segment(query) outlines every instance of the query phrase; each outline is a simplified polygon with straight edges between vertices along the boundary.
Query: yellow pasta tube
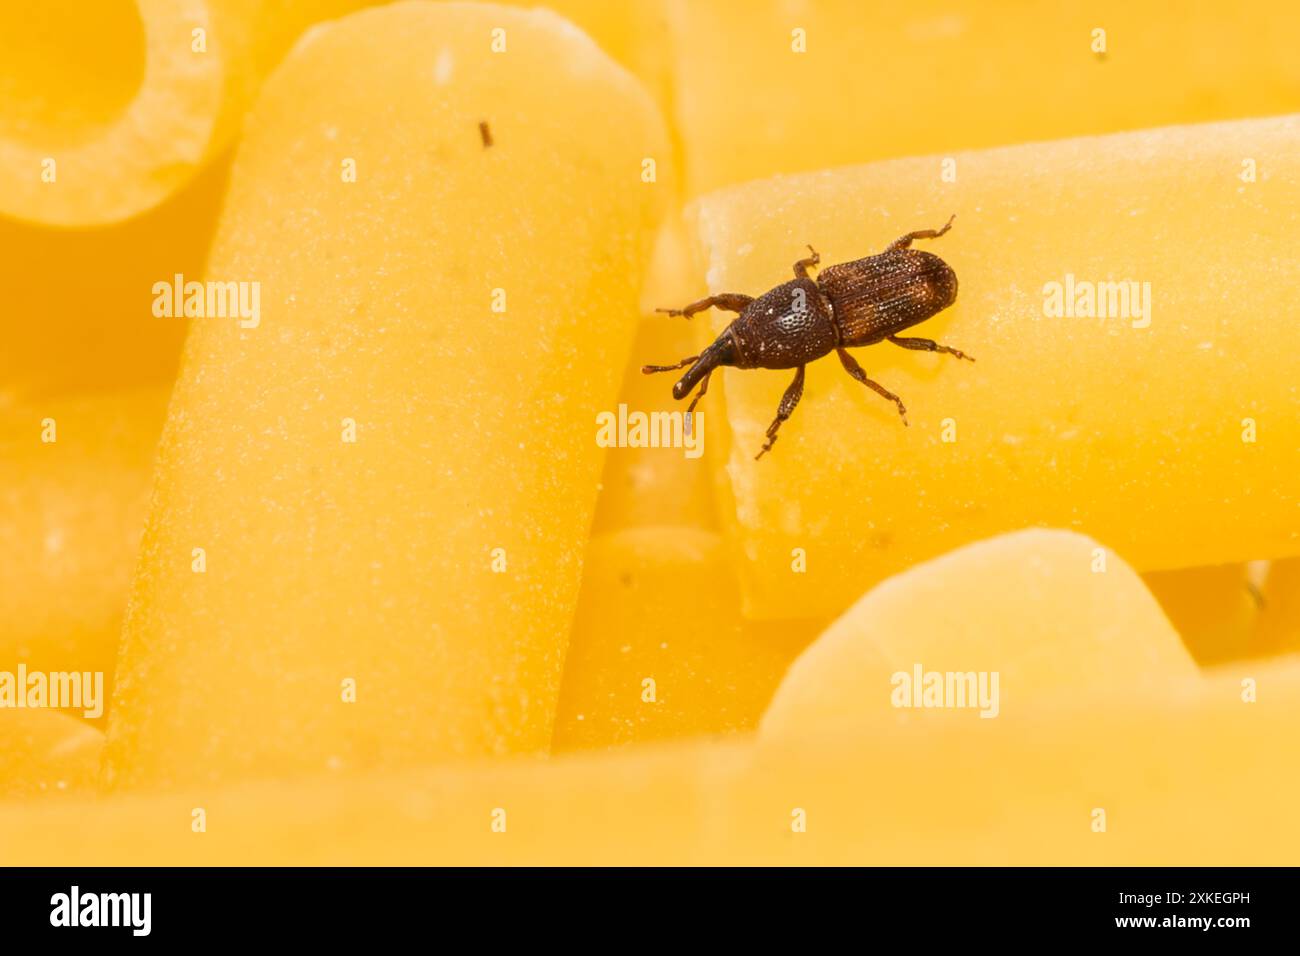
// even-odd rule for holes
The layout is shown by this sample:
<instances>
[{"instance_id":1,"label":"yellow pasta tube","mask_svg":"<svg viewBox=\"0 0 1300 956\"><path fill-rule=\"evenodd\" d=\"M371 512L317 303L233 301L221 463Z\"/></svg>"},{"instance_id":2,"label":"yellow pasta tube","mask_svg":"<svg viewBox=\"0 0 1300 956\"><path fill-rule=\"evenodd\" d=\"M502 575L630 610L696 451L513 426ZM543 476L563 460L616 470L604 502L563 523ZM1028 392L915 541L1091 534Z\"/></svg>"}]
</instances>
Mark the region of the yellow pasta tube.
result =
<instances>
[{"instance_id":1,"label":"yellow pasta tube","mask_svg":"<svg viewBox=\"0 0 1300 956\"><path fill-rule=\"evenodd\" d=\"M364 6L363 0L290 0L269 5L258 0L113 0L88 4L73 0L48 0L37 5L6 4L0 12L0 61L7 62L6 80L0 86L0 215L55 226L96 226L116 222L153 207L183 185L230 143L262 80L305 26Z\"/></svg>"},{"instance_id":2,"label":"yellow pasta tube","mask_svg":"<svg viewBox=\"0 0 1300 956\"><path fill-rule=\"evenodd\" d=\"M107 762L111 783L165 785L332 768L347 771L468 755L544 751L549 745L562 664L603 457L594 435L597 410L612 408L634 330L641 270L671 185L664 164L655 183L642 179L643 162L666 151L662 123L646 92L578 31L555 15L493 6L409 3L367 11L312 33L271 79L249 121L207 276L261 306L194 323L161 450L158 483L127 623Z\"/></svg>"},{"instance_id":3,"label":"yellow pasta tube","mask_svg":"<svg viewBox=\"0 0 1300 956\"><path fill-rule=\"evenodd\" d=\"M1195 663L1139 577L1116 556L1085 536L1058 531L1028 530L969 545L900 574L865 595L810 646L790 668L763 719L763 733L776 736L815 732L819 726L875 720L884 728L909 721L928 726L939 720L997 719L1005 712L1023 712L1069 697L1085 696L1096 702L1110 698L1112 707L1136 696L1163 697L1168 688L1197 675Z\"/></svg>"},{"instance_id":4,"label":"yellow pasta tube","mask_svg":"<svg viewBox=\"0 0 1300 956\"><path fill-rule=\"evenodd\" d=\"M794 3L784 0L675 0L672 8L677 116L687 155L687 183L692 194L760 177L905 156L1175 124L1300 111L1300 65L1293 53L1300 11L1290 0L1272 0L1239 9L1204 0L1180 5L1174 17L1166 7L1112 0L988 4L947 0L822 0Z\"/></svg>"},{"instance_id":5,"label":"yellow pasta tube","mask_svg":"<svg viewBox=\"0 0 1300 956\"><path fill-rule=\"evenodd\" d=\"M315 779L156 795L134 794L43 807L19 802L0 803L0 862L7 865L188 864L413 865L843 864L881 865L1287 865L1300 850L1295 828L1280 825L1297 799L1300 743L1291 731L1300 715L1300 668L1292 661L1226 671L1154 700L1135 695L1124 707L1092 707L1082 696L1071 713L1025 713L886 735L871 724L762 743L689 742L541 761L519 759L344 781Z\"/></svg>"},{"instance_id":6,"label":"yellow pasta tube","mask_svg":"<svg viewBox=\"0 0 1300 956\"><path fill-rule=\"evenodd\" d=\"M1155 130L960 154L956 182L940 179L937 158L910 159L759 182L721 191L698 202L698 230L711 292L760 293L791 276L791 263L814 244L825 266L877 253L900 235L957 220L945 237L914 243L950 263L960 282L955 305L905 333L966 351L976 363L879 344L855 352L867 375L906 403L909 428L894 407L845 373L833 354L809 366L804 395L772 453L754 461L792 373L726 370L701 407L725 407L730 445L722 466L734 503L746 612L760 618L838 613L876 580L964 543L1035 524L1077 530L1104 542L1140 572L1275 558L1300 553L1300 474L1294 466L1300 441L1299 359L1281 331L1300 273L1289 212L1300 204L1300 116ZM790 570L795 548L806 554L806 574ZM731 316L714 312L708 334L720 333Z\"/></svg>"}]
</instances>

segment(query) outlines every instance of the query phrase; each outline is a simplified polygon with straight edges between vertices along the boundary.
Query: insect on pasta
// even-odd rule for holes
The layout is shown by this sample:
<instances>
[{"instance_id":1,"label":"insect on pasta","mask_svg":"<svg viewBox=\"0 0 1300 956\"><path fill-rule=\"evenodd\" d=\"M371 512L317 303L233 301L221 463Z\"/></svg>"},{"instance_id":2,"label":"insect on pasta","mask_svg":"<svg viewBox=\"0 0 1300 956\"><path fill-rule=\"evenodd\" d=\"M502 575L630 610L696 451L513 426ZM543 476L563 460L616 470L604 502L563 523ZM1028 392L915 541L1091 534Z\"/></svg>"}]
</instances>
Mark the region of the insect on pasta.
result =
<instances>
[{"instance_id":1,"label":"insect on pasta","mask_svg":"<svg viewBox=\"0 0 1300 956\"><path fill-rule=\"evenodd\" d=\"M797 369L794 379L784 394L757 459L773 448L780 425L789 418L802 397L806 364L835 351L847 373L895 405L906 426L906 409L899 397L868 377L847 349L887 341L907 349L946 353L961 359L975 360L961 351L923 338L900 337L896 333L927 320L954 303L959 285L953 269L937 255L910 248L913 240L938 238L950 230L955 214L941 229L914 231L893 242L880 254L827 267L812 278L807 271L821 262L818 253L809 245L811 256L794 263L795 278L755 298L735 292L712 295L679 309L659 309L669 315L690 317L713 306L739 315L704 351L670 366L643 366L645 375L690 367L673 388L673 397L681 401L699 384L700 388L687 410L688 416L707 391L710 376L717 367L729 366L741 369Z\"/></svg>"}]
</instances>

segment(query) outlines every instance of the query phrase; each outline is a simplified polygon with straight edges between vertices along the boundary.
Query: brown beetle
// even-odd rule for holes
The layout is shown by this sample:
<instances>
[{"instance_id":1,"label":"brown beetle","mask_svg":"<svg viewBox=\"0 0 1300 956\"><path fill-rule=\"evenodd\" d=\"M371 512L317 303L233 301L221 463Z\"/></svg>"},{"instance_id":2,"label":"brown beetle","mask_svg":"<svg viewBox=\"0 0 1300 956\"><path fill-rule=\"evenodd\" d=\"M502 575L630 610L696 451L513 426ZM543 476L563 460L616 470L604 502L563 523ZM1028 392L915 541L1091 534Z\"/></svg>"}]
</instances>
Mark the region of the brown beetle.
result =
<instances>
[{"instance_id":1,"label":"brown beetle","mask_svg":"<svg viewBox=\"0 0 1300 956\"><path fill-rule=\"evenodd\" d=\"M780 425L789 418L802 396L806 364L835 351L848 374L896 405L906 426L906 410L900 398L870 378L846 349L874 344L886 340L904 348L945 353L975 361L961 351L923 338L904 338L895 334L935 315L955 302L958 286L955 272L937 255L909 248L914 239L942 237L951 227L955 215L940 229L911 232L892 243L880 254L828 267L810 279L807 269L818 265L820 256L809 245L810 257L794 263L795 278L755 298L734 292L713 295L679 309L659 309L669 315L690 317L713 306L739 315L702 353L670 366L643 366L645 375L690 367L673 388L674 399L682 400L698 383L701 387L688 408L688 416L707 391L710 374L718 367L781 369L798 368L794 380L784 394L757 459L773 447Z\"/></svg>"}]
</instances>

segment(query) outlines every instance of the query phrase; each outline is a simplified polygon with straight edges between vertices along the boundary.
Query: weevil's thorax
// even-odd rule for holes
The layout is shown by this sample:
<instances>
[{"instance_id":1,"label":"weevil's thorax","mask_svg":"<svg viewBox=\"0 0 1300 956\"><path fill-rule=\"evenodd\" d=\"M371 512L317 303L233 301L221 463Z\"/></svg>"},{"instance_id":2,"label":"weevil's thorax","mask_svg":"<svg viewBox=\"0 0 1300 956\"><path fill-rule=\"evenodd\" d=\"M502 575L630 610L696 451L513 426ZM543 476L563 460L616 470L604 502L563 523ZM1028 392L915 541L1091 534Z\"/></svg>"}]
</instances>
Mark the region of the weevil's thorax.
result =
<instances>
[{"instance_id":1,"label":"weevil's thorax","mask_svg":"<svg viewBox=\"0 0 1300 956\"><path fill-rule=\"evenodd\" d=\"M729 328L737 349L736 367L778 369L793 368L826 355L838 345L835 325L829 304L816 282L810 279L796 279L774 288L751 302Z\"/></svg>"},{"instance_id":2,"label":"weevil's thorax","mask_svg":"<svg viewBox=\"0 0 1300 956\"><path fill-rule=\"evenodd\" d=\"M858 346L872 344L928 319L954 303L959 283L954 272L939 256L916 249L896 249L866 258L828 267L819 273L817 283L832 306L843 346Z\"/></svg>"}]
</instances>

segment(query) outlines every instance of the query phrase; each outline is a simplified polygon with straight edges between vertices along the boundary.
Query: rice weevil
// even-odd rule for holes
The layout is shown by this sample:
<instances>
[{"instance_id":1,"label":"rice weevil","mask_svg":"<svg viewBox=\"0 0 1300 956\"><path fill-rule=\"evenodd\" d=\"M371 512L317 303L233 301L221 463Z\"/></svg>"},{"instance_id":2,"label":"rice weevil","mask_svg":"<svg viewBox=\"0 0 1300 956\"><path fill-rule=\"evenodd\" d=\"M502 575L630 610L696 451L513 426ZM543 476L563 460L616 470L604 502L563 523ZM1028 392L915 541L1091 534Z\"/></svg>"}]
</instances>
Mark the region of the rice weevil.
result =
<instances>
[{"instance_id":1,"label":"rice weevil","mask_svg":"<svg viewBox=\"0 0 1300 956\"><path fill-rule=\"evenodd\" d=\"M670 366L643 366L645 375L690 367L673 388L674 399L682 400L699 384L700 388L687 410L688 416L707 391L710 376L717 367L797 369L794 380L786 390L756 460L773 448L780 425L789 418L802 397L806 364L835 351L849 375L896 405L906 426L906 410L900 398L869 378L847 349L887 341L907 349L947 353L961 359L975 360L961 351L923 338L899 337L896 333L922 322L953 304L957 296L958 280L952 268L937 255L909 248L914 240L938 238L950 230L955 215L940 229L911 232L892 243L880 254L827 267L811 279L807 270L820 264L819 254L809 245L810 256L793 264L795 278L755 298L734 292L712 295L679 309L659 309L669 315L690 317L713 306L739 315L704 351Z\"/></svg>"}]
</instances>

